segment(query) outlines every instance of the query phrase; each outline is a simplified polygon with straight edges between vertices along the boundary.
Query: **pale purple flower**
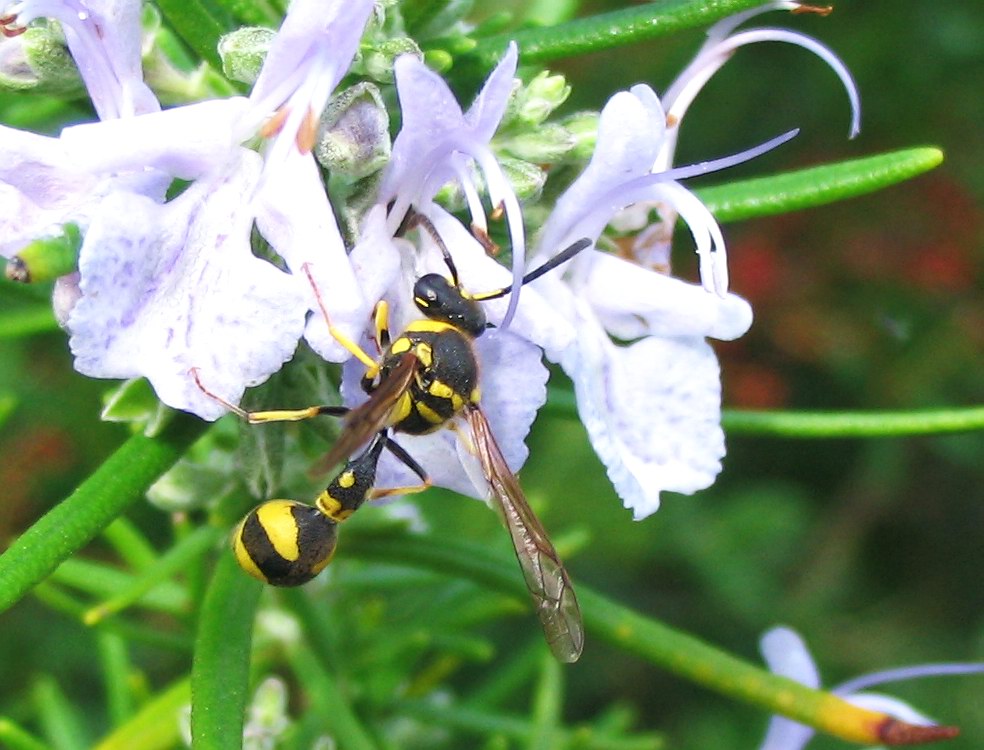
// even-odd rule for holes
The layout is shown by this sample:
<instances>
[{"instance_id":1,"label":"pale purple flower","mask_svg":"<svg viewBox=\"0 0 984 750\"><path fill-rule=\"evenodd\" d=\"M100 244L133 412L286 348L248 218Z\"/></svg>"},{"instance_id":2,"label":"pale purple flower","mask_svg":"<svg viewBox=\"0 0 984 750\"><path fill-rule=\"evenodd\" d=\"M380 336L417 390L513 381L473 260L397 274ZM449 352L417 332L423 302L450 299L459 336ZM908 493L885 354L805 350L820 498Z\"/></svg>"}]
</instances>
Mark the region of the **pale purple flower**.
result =
<instances>
[{"instance_id":1,"label":"pale purple flower","mask_svg":"<svg viewBox=\"0 0 984 750\"><path fill-rule=\"evenodd\" d=\"M867 692L867 688L886 683L926 677L984 673L984 663L940 663L913 666L877 672L850 680L832 688L830 692L857 706L886 714L896 719L915 725L930 726L936 723L900 699L878 693ZM814 689L821 689L819 671L805 643L799 634L787 627L777 627L768 631L761 639L760 649L768 667L774 673L788 678ZM800 750L805 747L816 731L812 728L781 716L772 716L766 736L759 750Z\"/></svg>"},{"instance_id":2,"label":"pale purple flower","mask_svg":"<svg viewBox=\"0 0 984 750\"><path fill-rule=\"evenodd\" d=\"M388 219L390 229L394 232L411 206L421 213L430 214L433 198L441 187L450 182L457 183L466 199L473 227L482 232L487 232L487 221L473 171L476 167L482 172L492 207L503 206L508 223L513 259L513 281L517 285L522 276L525 257L525 232L518 199L491 150L489 143L502 118L513 87L518 54L516 43L512 43L465 114L446 83L412 54L397 58L394 71L404 124L394 143L392 155L380 189L379 202L392 206ZM503 324L507 326L515 312L519 296L515 291L510 297Z\"/></svg>"},{"instance_id":3,"label":"pale purple flower","mask_svg":"<svg viewBox=\"0 0 984 750\"><path fill-rule=\"evenodd\" d=\"M579 413L619 495L638 521L657 510L663 490L690 494L713 484L726 449L720 423L721 386L718 362L705 338L731 340L745 334L753 320L750 305L729 292L724 237L709 210L678 180L738 163L780 144L789 134L732 157L682 168L671 167L680 120L698 90L740 45L771 39L796 43L822 55L838 72L856 104L856 92L843 64L817 42L783 30L760 30L728 36L735 27L757 13L779 7L794 8L798 3L780 2L727 19L712 28L708 41L662 101L645 84L612 96L601 114L596 150L587 168L559 199L539 238L537 256L541 261L582 236L597 241L609 225L622 232L638 232L619 241L625 258L595 249L585 251L565 268L532 284L574 323L579 334L569 347L547 349L548 357L560 363L573 381ZM702 287L669 277L671 232L679 215L692 233L700 263ZM650 218L654 210L661 217L654 224Z\"/></svg>"},{"instance_id":4,"label":"pale purple flower","mask_svg":"<svg viewBox=\"0 0 984 750\"><path fill-rule=\"evenodd\" d=\"M311 148L314 128L330 94L347 71L373 6L372 0L295 0L273 43L251 97L202 102L142 116L65 128L58 146L82 174L162 174L194 182L168 204L135 190L87 207L91 214L79 259L81 296L68 321L77 370L95 377L120 378L147 376L164 403L215 420L226 408L196 387L191 370L195 369L206 388L230 402L238 402L245 388L262 382L292 356L302 334L323 357L339 362L349 355L327 332L319 313L307 325L308 312L317 308L313 290L300 268L307 266L337 326L355 336L370 312L355 281ZM286 265L286 270L253 256L250 239L253 224ZM259 153L242 145L259 133L267 136Z\"/></svg>"},{"instance_id":5,"label":"pale purple flower","mask_svg":"<svg viewBox=\"0 0 984 750\"><path fill-rule=\"evenodd\" d=\"M465 115L444 81L411 55L396 60L396 83L403 113L403 126L394 143L392 157L383 178L378 204L365 216L362 236L352 252L351 261L367 299L388 301L391 330L395 336L422 313L411 303L413 282L426 273L449 274L440 250L427 232L418 228L406 238L393 237L409 209L427 216L451 253L464 288L473 294L503 288L511 283L515 276L491 257L469 229L432 201L435 194L447 181L457 182L468 198L473 224L485 228L485 217L470 168L471 159L481 167L494 204L505 203L517 258L523 255L521 218L516 201L487 145L504 112L512 87L516 61L516 48L512 44ZM490 322L498 327L477 338L475 346L480 365L482 406L511 470L518 470L529 454L524 441L539 408L545 402L547 373L539 346L565 347L573 338L573 328L534 292L524 293L521 304L503 298L482 303ZM394 436L429 473L434 483L468 495L487 497L489 488L476 461L456 432L446 428L427 436ZM379 486L399 486L416 483L406 467L384 453L378 477ZM365 368L354 360L346 365L342 392L347 404L356 404L364 398L358 382ZM367 330L361 341L367 352L376 352ZM510 328L501 327L510 314L513 318Z\"/></svg>"},{"instance_id":6,"label":"pale purple flower","mask_svg":"<svg viewBox=\"0 0 984 750\"><path fill-rule=\"evenodd\" d=\"M73 222L85 229L104 198L116 190L127 190L161 200L170 180L165 174L142 169L122 173L107 169L91 169L75 160L77 155L59 139L0 126L0 256L11 257L32 240L60 234L65 223ZM42 16L58 20L100 119L106 121L159 111L159 103L142 79L140 59L140 0L24 0L4 5L0 14L7 22L3 27L6 34L15 33Z\"/></svg>"}]
</instances>

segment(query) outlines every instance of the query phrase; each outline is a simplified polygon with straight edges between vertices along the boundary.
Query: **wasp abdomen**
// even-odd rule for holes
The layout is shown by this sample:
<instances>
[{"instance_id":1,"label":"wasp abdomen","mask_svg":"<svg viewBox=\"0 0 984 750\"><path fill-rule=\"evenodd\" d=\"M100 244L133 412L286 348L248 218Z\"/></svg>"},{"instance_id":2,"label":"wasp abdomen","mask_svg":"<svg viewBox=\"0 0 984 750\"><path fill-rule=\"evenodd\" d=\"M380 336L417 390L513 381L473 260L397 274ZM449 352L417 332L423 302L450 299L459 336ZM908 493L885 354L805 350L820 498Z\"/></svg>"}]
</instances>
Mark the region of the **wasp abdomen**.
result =
<instances>
[{"instance_id":1,"label":"wasp abdomen","mask_svg":"<svg viewBox=\"0 0 984 750\"><path fill-rule=\"evenodd\" d=\"M234 533L233 546L237 561L244 570L257 579L276 586L296 586L308 582L324 569L330 561L337 543L337 524L318 508L289 500L272 500L257 506L241 522Z\"/></svg>"}]
</instances>

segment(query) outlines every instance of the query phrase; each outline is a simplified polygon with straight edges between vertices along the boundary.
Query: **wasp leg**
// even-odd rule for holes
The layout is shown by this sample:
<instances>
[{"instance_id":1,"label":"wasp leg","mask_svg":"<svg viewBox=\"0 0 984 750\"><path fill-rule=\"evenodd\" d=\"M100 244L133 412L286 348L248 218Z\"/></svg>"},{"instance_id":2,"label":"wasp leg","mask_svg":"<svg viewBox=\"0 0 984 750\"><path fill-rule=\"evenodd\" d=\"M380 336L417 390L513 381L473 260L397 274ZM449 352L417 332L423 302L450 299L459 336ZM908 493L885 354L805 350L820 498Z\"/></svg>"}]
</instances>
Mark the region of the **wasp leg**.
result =
<instances>
[{"instance_id":1,"label":"wasp leg","mask_svg":"<svg viewBox=\"0 0 984 750\"><path fill-rule=\"evenodd\" d=\"M192 367L190 372L198 388L208 397L213 399L250 424L260 424L273 422L300 421L322 415L336 416L344 416L351 409L343 406L318 405L298 409L276 410L268 410L251 412L231 403L206 388L201 381L197 367Z\"/></svg>"},{"instance_id":2,"label":"wasp leg","mask_svg":"<svg viewBox=\"0 0 984 750\"><path fill-rule=\"evenodd\" d=\"M387 436L385 439L386 447L398 460L406 466L420 478L422 484L382 489L374 487L369 496L371 500L396 495L412 494L422 492L432 486L432 481L426 472L419 464L403 447Z\"/></svg>"},{"instance_id":3,"label":"wasp leg","mask_svg":"<svg viewBox=\"0 0 984 750\"><path fill-rule=\"evenodd\" d=\"M360 345L351 339L332 323L317 286L311 273L309 265L306 263L301 266L311 285L330 334L339 344L366 366L368 375L373 378L378 374L379 368L377 361L364 351Z\"/></svg>"}]
</instances>

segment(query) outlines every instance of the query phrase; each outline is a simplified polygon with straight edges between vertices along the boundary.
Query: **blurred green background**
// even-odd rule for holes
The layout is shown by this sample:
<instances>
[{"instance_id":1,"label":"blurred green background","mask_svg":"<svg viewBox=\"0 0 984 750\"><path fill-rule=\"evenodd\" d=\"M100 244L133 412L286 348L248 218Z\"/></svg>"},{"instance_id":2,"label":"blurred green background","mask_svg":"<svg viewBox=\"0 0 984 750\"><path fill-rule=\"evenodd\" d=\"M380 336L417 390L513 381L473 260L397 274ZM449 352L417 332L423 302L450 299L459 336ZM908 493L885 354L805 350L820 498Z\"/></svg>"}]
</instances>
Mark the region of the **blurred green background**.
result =
<instances>
[{"instance_id":1,"label":"blurred green background","mask_svg":"<svg viewBox=\"0 0 984 750\"><path fill-rule=\"evenodd\" d=\"M863 126L860 138L847 142L849 107L835 75L804 50L771 43L742 49L700 96L684 122L678 164L733 153L797 125L803 132L791 144L734 171L731 179L917 145L940 145L948 158L941 168L914 181L864 198L777 218L727 226L733 290L753 301L757 323L741 341L718 345L727 408L900 409L984 404L984 135L984 9L978 0L908 3L857 0L838 3L831 17L767 15L763 22L816 34L847 62L862 89ZM729 435L724 471L714 487L694 497L666 496L660 513L638 524L621 508L577 421L554 415L537 421L522 482L557 540L580 528L591 541L567 560L571 576L647 613L757 662L757 638L774 623L793 625L810 643L827 686L864 672L903 664L984 659L984 470L984 435L905 439L798 441ZM98 422L104 384L76 375L61 332L15 337L0 331L0 395L17 403L0 436L0 547L66 494L127 436L125 428ZM570 691L564 714L572 722L588 718L612 702L632 708L638 727L665 732L667 748L755 748L761 740L767 718L589 639L582 662L565 671ZM25 716L42 675L53 675L96 733L105 731L102 690L93 667L93 635L81 624L29 598L0 618L0 715ZM565 111L600 107L612 91L645 80L661 91L701 41L697 32L557 64L575 88ZM885 689L964 731L948 748L978 748L984 743L984 677L922 680ZM431 494L418 501L424 515L474 541L497 538L496 519L480 505ZM187 652L143 647L134 656L150 684L161 686L187 670ZM513 642L491 634L501 649L491 663L464 665L447 682L463 691L509 655ZM166 546L171 526L164 513L142 505L131 516L158 543ZM26 292L2 283L0 309L23 304ZM520 617L511 632L533 643L531 620ZM674 271L693 278L694 262L681 251ZM521 713L530 697L519 689L507 707ZM581 14L625 4L587 4ZM811 748L843 746L818 737ZM341 549L335 567L351 566ZM693 185L719 183L719 174Z\"/></svg>"}]
</instances>

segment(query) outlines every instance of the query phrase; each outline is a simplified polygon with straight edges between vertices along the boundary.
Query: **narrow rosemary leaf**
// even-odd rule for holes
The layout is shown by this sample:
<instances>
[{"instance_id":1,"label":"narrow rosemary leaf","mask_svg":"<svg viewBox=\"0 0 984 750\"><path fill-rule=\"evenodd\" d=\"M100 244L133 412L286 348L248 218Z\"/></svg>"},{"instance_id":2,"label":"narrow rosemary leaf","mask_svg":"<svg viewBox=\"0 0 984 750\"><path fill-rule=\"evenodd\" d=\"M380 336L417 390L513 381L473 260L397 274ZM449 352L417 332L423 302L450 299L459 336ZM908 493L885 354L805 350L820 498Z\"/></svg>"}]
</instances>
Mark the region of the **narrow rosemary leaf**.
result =
<instances>
[{"instance_id":1,"label":"narrow rosemary leaf","mask_svg":"<svg viewBox=\"0 0 984 750\"><path fill-rule=\"evenodd\" d=\"M696 190L698 197L704 202L719 221L725 222L783 213L821 205L873 192L916 176L934 168L943 162L943 151L933 147L917 147L836 163Z\"/></svg>"},{"instance_id":2,"label":"narrow rosemary leaf","mask_svg":"<svg viewBox=\"0 0 984 750\"><path fill-rule=\"evenodd\" d=\"M238 21L250 25L277 28L281 20L282 13L266 0L215 0L216 4Z\"/></svg>"},{"instance_id":3,"label":"narrow rosemary leaf","mask_svg":"<svg viewBox=\"0 0 984 750\"><path fill-rule=\"evenodd\" d=\"M197 54L216 70L222 71L221 59L217 50L219 38L233 28L231 21L222 10L209 0L158 0L157 5L163 16L181 39Z\"/></svg>"},{"instance_id":4,"label":"narrow rosemary leaf","mask_svg":"<svg viewBox=\"0 0 984 750\"><path fill-rule=\"evenodd\" d=\"M262 585L244 574L230 553L220 557L201 609L192 670L192 705L191 722L193 746L213 750L241 750L243 741L244 714L249 696L249 668L253 623Z\"/></svg>"},{"instance_id":5,"label":"narrow rosemary leaf","mask_svg":"<svg viewBox=\"0 0 984 750\"><path fill-rule=\"evenodd\" d=\"M178 745L180 740L179 733L180 724L175 717L190 700L190 681L187 677L177 681L157 694L144 704L136 714L97 744L94 750L167 750Z\"/></svg>"},{"instance_id":6,"label":"narrow rosemary leaf","mask_svg":"<svg viewBox=\"0 0 984 750\"><path fill-rule=\"evenodd\" d=\"M760 0L662 0L571 21L555 26L523 29L490 36L480 41L469 57L478 67L486 69L495 64L511 40L515 40L521 51L521 60L524 64L537 63L618 47L667 35L685 29L706 26L726 16L761 4Z\"/></svg>"},{"instance_id":7,"label":"narrow rosemary leaf","mask_svg":"<svg viewBox=\"0 0 984 750\"><path fill-rule=\"evenodd\" d=\"M143 497L148 487L175 462L194 441L205 431L206 423L188 415L178 413L158 437L152 439L141 435L132 436L69 497L56 506L16 540L0 557L0 611L5 610L46 577L62 562L87 543L132 503Z\"/></svg>"},{"instance_id":8,"label":"narrow rosemary leaf","mask_svg":"<svg viewBox=\"0 0 984 750\"><path fill-rule=\"evenodd\" d=\"M951 409L877 412L802 412L725 410L721 422L728 434L758 435L791 438L841 438L944 434L984 430L984 406Z\"/></svg>"}]
</instances>

